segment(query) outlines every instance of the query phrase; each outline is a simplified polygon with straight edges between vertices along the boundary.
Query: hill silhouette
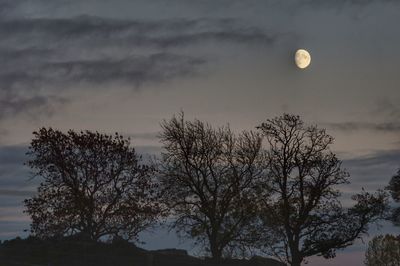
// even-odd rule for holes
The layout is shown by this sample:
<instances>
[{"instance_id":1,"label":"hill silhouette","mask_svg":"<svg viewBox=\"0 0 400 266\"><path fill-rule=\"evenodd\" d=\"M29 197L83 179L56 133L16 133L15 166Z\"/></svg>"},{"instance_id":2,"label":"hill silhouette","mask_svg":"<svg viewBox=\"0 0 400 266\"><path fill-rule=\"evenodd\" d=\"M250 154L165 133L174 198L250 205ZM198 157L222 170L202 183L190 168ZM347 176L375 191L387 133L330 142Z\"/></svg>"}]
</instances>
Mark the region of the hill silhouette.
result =
<instances>
[{"instance_id":1,"label":"hill silhouette","mask_svg":"<svg viewBox=\"0 0 400 266\"><path fill-rule=\"evenodd\" d=\"M211 266L218 265L209 260L197 258L187 254L186 250L173 249L169 249L150 251L140 248L131 243L124 241L118 241L111 243L103 243L69 239L44 241L29 236L27 239L16 238L16 239L5 241L0 245L0 266L111 266L188 266ZM223 260L219 265L228 266L281 266L285 265L275 260L261 257L254 257L248 260L242 259L231 259Z\"/></svg>"}]
</instances>

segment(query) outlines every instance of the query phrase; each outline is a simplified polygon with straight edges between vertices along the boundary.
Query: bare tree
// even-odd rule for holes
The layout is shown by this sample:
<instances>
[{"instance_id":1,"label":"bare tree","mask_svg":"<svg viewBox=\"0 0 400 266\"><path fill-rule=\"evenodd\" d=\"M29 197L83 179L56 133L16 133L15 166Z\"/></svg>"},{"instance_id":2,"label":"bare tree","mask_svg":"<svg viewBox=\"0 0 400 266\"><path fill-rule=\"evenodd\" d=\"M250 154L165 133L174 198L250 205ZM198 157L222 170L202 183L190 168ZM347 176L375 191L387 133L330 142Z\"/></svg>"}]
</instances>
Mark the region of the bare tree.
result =
<instances>
[{"instance_id":1,"label":"bare tree","mask_svg":"<svg viewBox=\"0 0 400 266\"><path fill-rule=\"evenodd\" d=\"M190 121L185 121L182 113L180 115L162 123L161 141L164 145L164 152L162 153L161 184L165 192L164 197L170 208L175 219L173 226L179 233L194 238L198 244L203 244L214 260L220 260L226 253L242 251L249 244L253 244L253 238L257 233L251 225L256 213L256 207L254 203L255 195L254 187L257 179L261 176L261 139L258 133L250 132L244 132L236 137L228 127L213 128L209 125L198 120Z\"/></svg>"},{"instance_id":2,"label":"bare tree","mask_svg":"<svg viewBox=\"0 0 400 266\"><path fill-rule=\"evenodd\" d=\"M43 178L43 182L39 185L37 195L25 201L26 211L32 218L31 230L33 234L41 238L60 237L79 234L86 239L98 241L101 237L121 237L131 240L137 240L137 234L156 221L160 209L155 199L154 185L151 180L152 169L146 165L140 164L140 158L130 144L128 140L117 134L113 136L87 131L78 133L71 130L66 133L57 130L42 128L35 133L28 154L30 158L28 163L35 175Z\"/></svg>"},{"instance_id":3,"label":"bare tree","mask_svg":"<svg viewBox=\"0 0 400 266\"><path fill-rule=\"evenodd\" d=\"M266 154L269 164L265 182L269 187L267 194L262 199L264 210L262 214L265 224L266 231L276 239L274 244L265 246L270 254L278 257L294 266L300 265L305 258L314 255L321 255L327 258L335 257L335 250L351 245L353 241L367 231L369 223L378 219L385 209L386 197L383 192L376 195L364 193L352 197L358 202L351 208L347 209L343 208L338 198L340 194L336 186L348 183L349 174L341 168L341 162L330 149L333 139L324 129L320 129L315 126L305 126L299 116L286 114L269 120L258 127L265 137L268 148Z\"/></svg>"}]
</instances>

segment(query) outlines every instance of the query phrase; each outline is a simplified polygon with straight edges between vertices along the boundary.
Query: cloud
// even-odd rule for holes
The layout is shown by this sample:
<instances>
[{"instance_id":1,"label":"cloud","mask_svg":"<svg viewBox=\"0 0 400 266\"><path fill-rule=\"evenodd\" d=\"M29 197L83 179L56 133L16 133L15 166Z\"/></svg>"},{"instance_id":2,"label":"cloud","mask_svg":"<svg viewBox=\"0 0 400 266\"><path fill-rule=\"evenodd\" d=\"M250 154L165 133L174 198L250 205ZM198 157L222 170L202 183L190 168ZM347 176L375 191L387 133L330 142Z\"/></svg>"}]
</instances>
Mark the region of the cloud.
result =
<instances>
[{"instance_id":1,"label":"cloud","mask_svg":"<svg viewBox=\"0 0 400 266\"><path fill-rule=\"evenodd\" d=\"M0 32L3 37L3 42L15 42L19 39L30 40L21 47L28 47L32 44L42 44L37 47L46 47L51 48L60 45L64 47L73 43L77 44L90 43L98 47L112 45L149 46L159 48L173 47L201 43L208 41L222 41L238 43L261 44L272 44L279 36L253 26L241 25L240 21L233 19L187 19L183 18L158 20L148 20L114 19L83 15L69 18L19 18L2 20L0 24Z\"/></svg>"},{"instance_id":2,"label":"cloud","mask_svg":"<svg viewBox=\"0 0 400 266\"><path fill-rule=\"evenodd\" d=\"M393 120L400 121L400 107L398 103L398 99L392 100L386 99L382 99L378 101L377 100L376 108L372 110L371 114L375 115L379 115L382 116L387 117Z\"/></svg>"},{"instance_id":3,"label":"cloud","mask_svg":"<svg viewBox=\"0 0 400 266\"><path fill-rule=\"evenodd\" d=\"M30 188L35 185L40 181L37 179L30 180L31 176L28 168L24 164L28 159L25 154L27 151L27 146L21 145L14 145L12 146L0 146L0 185L1 189L12 190L28 190L25 188Z\"/></svg>"},{"instance_id":4,"label":"cloud","mask_svg":"<svg viewBox=\"0 0 400 266\"><path fill-rule=\"evenodd\" d=\"M321 0L296 0L300 3L314 5L319 5L317 4L326 5L367 5L376 2L381 2L379 3L388 2L395 2L398 0Z\"/></svg>"},{"instance_id":5,"label":"cloud","mask_svg":"<svg viewBox=\"0 0 400 266\"><path fill-rule=\"evenodd\" d=\"M18 165L22 166L24 161L27 159L26 155L25 155L28 150L28 147L24 145L11 145L9 146L0 146L0 157L1 165Z\"/></svg>"},{"instance_id":6,"label":"cloud","mask_svg":"<svg viewBox=\"0 0 400 266\"><path fill-rule=\"evenodd\" d=\"M12 12L18 7L21 2L21 0L9 1L11 0L0 0L0 14L2 17L9 16L10 13L14 13Z\"/></svg>"},{"instance_id":7,"label":"cloud","mask_svg":"<svg viewBox=\"0 0 400 266\"><path fill-rule=\"evenodd\" d=\"M198 1L172 0L171 2L179 4L179 7L186 6L191 6L192 8L203 9L207 7L211 10L233 10L249 10L247 9L256 10L263 10L283 8L283 11L291 11L290 13L292 16L294 11L299 11L300 8L315 9L332 9L340 11L349 10L346 8L359 8L368 7L374 4L395 4L399 3L398 0L288 0L284 1L268 0L250 0L246 1L236 0L218 0L220 1L208 0Z\"/></svg>"},{"instance_id":8,"label":"cloud","mask_svg":"<svg viewBox=\"0 0 400 266\"><path fill-rule=\"evenodd\" d=\"M83 15L75 17L59 18L34 18L18 16L0 19L0 58L2 65L0 72L0 120L26 113L51 116L58 107L68 103L69 99L59 95L66 90L72 90L78 87L93 88L121 85L137 88L147 83L160 83L179 78L185 78L198 74L209 61L205 55L191 52L183 52L182 47L192 47L207 42L229 43L259 45L271 45L279 37L255 27L243 26L237 21L232 19L177 19L153 20L115 19Z\"/></svg>"},{"instance_id":9,"label":"cloud","mask_svg":"<svg viewBox=\"0 0 400 266\"><path fill-rule=\"evenodd\" d=\"M26 215L22 215L22 208L20 207L0 207L0 221L29 221L29 219Z\"/></svg>"},{"instance_id":10,"label":"cloud","mask_svg":"<svg viewBox=\"0 0 400 266\"><path fill-rule=\"evenodd\" d=\"M205 63L204 60L187 56L165 53L157 53L146 56L132 56L121 59L107 59L83 60L46 63L42 68L40 72L44 75L42 78L49 77L49 82L56 82L61 80L67 83L74 83L78 84L82 82L94 85L115 83L130 84L135 88L146 82L160 82L178 77L182 77L190 75L194 73L197 67ZM51 80L54 78L58 80Z\"/></svg>"},{"instance_id":11,"label":"cloud","mask_svg":"<svg viewBox=\"0 0 400 266\"><path fill-rule=\"evenodd\" d=\"M380 123L360 122L344 122L340 123L324 123L323 125L334 130L349 132L353 131L364 130L378 131L387 132L392 132L396 133L400 132L400 122L386 122Z\"/></svg>"},{"instance_id":12,"label":"cloud","mask_svg":"<svg viewBox=\"0 0 400 266\"><path fill-rule=\"evenodd\" d=\"M372 122L350 121L341 122L333 123L321 123L325 126L334 130L342 131L347 132L368 130L369 131L376 131L386 133L400 133L400 108L395 99L394 100L384 99L379 99L376 103L366 115L380 120L381 122Z\"/></svg>"},{"instance_id":13,"label":"cloud","mask_svg":"<svg viewBox=\"0 0 400 266\"><path fill-rule=\"evenodd\" d=\"M343 161L343 166L349 171L351 175L351 179L354 187L357 186L359 187L368 185L372 186L370 188L376 189L385 187L388 183L390 179L396 172L399 167L400 169L400 150L386 150L382 151L377 151L366 156L359 157L348 159Z\"/></svg>"},{"instance_id":14,"label":"cloud","mask_svg":"<svg viewBox=\"0 0 400 266\"><path fill-rule=\"evenodd\" d=\"M30 98L14 97L0 99L0 121L2 118L11 117L23 113L35 119L35 114L40 113L41 115L45 115L49 116L53 114L58 106L67 102L68 100L61 98L53 96L34 96Z\"/></svg>"},{"instance_id":15,"label":"cloud","mask_svg":"<svg viewBox=\"0 0 400 266\"><path fill-rule=\"evenodd\" d=\"M396 0L293 0L289 2L289 5L292 5L296 7L304 6L302 7L320 8L324 8L337 9L343 11L350 7L360 8L363 7L368 7L373 4L389 4L393 3L397 4L399 2Z\"/></svg>"},{"instance_id":16,"label":"cloud","mask_svg":"<svg viewBox=\"0 0 400 266\"><path fill-rule=\"evenodd\" d=\"M351 164L351 165L359 167L378 166L398 165L399 168L400 166L400 150L386 150L382 151L377 151L369 155L361 157L346 160L346 162Z\"/></svg>"},{"instance_id":17,"label":"cloud","mask_svg":"<svg viewBox=\"0 0 400 266\"><path fill-rule=\"evenodd\" d=\"M143 140L157 140L160 133L161 132L144 132L142 133L132 133L127 135L127 137L130 137L134 142L136 139Z\"/></svg>"},{"instance_id":18,"label":"cloud","mask_svg":"<svg viewBox=\"0 0 400 266\"><path fill-rule=\"evenodd\" d=\"M270 45L280 38L281 34L266 31L261 28L247 25L240 21L233 19L186 19L142 20L105 18L84 15L68 18L26 18L0 19L0 26L1 42L11 48L18 47L18 51L7 51L6 56L10 56L9 53L15 53L20 59L22 55L40 56L47 51L49 58L71 48L80 54L82 50L89 52L97 49L113 47L126 48L136 47L160 49L169 48L178 48L183 46L194 45L212 41L243 44Z\"/></svg>"},{"instance_id":19,"label":"cloud","mask_svg":"<svg viewBox=\"0 0 400 266\"><path fill-rule=\"evenodd\" d=\"M24 190L6 189L0 189L0 196L5 196L22 197L29 197L34 195L36 193L33 191L28 190Z\"/></svg>"}]
</instances>

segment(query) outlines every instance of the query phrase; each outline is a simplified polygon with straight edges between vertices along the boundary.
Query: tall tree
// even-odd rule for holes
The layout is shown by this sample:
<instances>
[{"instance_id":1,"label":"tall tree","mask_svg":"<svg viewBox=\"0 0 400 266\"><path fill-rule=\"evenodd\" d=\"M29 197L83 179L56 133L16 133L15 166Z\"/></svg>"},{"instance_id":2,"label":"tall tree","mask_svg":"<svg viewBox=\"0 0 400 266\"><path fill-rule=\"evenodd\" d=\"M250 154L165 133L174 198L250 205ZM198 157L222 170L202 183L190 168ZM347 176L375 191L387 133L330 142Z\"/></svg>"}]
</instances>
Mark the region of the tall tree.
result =
<instances>
[{"instance_id":1,"label":"tall tree","mask_svg":"<svg viewBox=\"0 0 400 266\"><path fill-rule=\"evenodd\" d=\"M372 239L368 244L368 248L365 255L365 266L396 266L400 265L400 241L399 237L396 237L392 235L380 235L382 236L377 236Z\"/></svg>"},{"instance_id":2,"label":"tall tree","mask_svg":"<svg viewBox=\"0 0 400 266\"><path fill-rule=\"evenodd\" d=\"M265 183L269 186L268 195L262 198L264 211L262 213L266 228L274 235L276 242L268 247L269 252L294 266L299 266L306 257L316 255L321 255L327 258L335 257L335 250L351 245L353 241L367 231L369 222L375 221L384 212L386 200L384 193L375 194L363 193L352 197L358 202L351 208L344 209L338 199L340 193L336 186L348 183L349 174L341 168L341 162L330 149L333 139L326 131L315 126L306 126L299 116L286 114L269 120L258 127L265 137L267 145L268 175L265 176Z\"/></svg>"},{"instance_id":3,"label":"tall tree","mask_svg":"<svg viewBox=\"0 0 400 266\"><path fill-rule=\"evenodd\" d=\"M131 240L137 240L137 234L156 221L160 209L155 199L155 192L151 177L152 169L146 165L140 163L140 158L130 146L130 141L117 134L113 136L87 131L77 133L71 130L66 133L50 128L42 128L35 133L28 152L30 159L27 164L31 167L35 175L43 179L36 195L29 199L25 200L26 211L32 218L31 230L33 234L41 238L60 237L78 234L87 239L96 241L103 237L121 237Z\"/></svg>"},{"instance_id":4,"label":"tall tree","mask_svg":"<svg viewBox=\"0 0 400 266\"><path fill-rule=\"evenodd\" d=\"M252 228L251 223L256 214L255 197L254 187L257 179L261 176L261 139L258 133L244 132L237 136L227 127L214 128L209 125L198 120L190 121L185 121L182 113L180 115L162 123L161 141L164 145L164 150L162 154L161 183L165 193L164 197L172 212L172 216L176 219L173 225L178 232L195 239L198 243L203 244L214 260L219 260L227 253L242 251L249 244L253 242L253 238L257 233Z\"/></svg>"}]
</instances>

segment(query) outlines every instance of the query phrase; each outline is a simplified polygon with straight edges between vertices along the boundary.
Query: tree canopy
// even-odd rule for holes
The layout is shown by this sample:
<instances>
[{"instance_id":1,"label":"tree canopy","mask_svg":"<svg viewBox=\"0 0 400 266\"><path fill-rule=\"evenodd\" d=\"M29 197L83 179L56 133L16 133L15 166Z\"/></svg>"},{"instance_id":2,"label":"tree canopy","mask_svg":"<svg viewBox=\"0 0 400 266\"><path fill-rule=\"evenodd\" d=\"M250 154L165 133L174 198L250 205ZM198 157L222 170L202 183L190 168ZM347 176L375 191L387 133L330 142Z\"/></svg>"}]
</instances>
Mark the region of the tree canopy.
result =
<instances>
[{"instance_id":1,"label":"tree canopy","mask_svg":"<svg viewBox=\"0 0 400 266\"><path fill-rule=\"evenodd\" d=\"M257 131L246 131L236 134L228 126L216 127L196 119L188 122L182 113L162 122L159 138L163 146L158 164L144 164L128 140L118 134L110 135L90 131L76 132L72 130L65 133L51 128L42 128L35 133L28 152L29 159L28 163L34 174L42 179L36 195L25 201L26 211L32 218L31 230L33 235L40 238L59 238L72 235L95 241L108 237L115 239L136 240L139 233L155 223L167 211L172 221L172 226L180 235L192 238L208 252L214 260L237 255L247 255L249 251L263 251L293 266L299 266L308 257L316 255L331 258L335 256L335 252L350 245L368 231L368 225L383 217L388 205L386 193L379 191L373 194L365 191L352 196L355 205L343 207L339 199L341 195L339 186L348 184L350 175L342 166L342 162L331 149L334 139L325 130L313 125L306 125L299 116L286 114L268 120L257 127ZM395 201L400 201L400 172L390 180L389 188Z\"/></svg>"},{"instance_id":2,"label":"tree canopy","mask_svg":"<svg viewBox=\"0 0 400 266\"><path fill-rule=\"evenodd\" d=\"M392 177L387 188L389 191L394 202L399 203L400 203L400 169L399 169L396 174ZM394 225L399 226L400 224L400 207L393 207L389 218L393 223Z\"/></svg>"},{"instance_id":3,"label":"tree canopy","mask_svg":"<svg viewBox=\"0 0 400 266\"><path fill-rule=\"evenodd\" d=\"M43 178L36 195L29 199L25 200L26 211L32 219L31 230L33 235L43 238L60 237L79 234L83 238L97 241L103 237L120 237L132 240L136 240L138 233L152 224L156 221L160 211L159 205L155 199L156 193L152 179L152 168L140 162L140 158L130 145L130 141L117 134L113 136L90 131L78 132L71 130L66 133L50 128L42 128L38 131L33 133L34 137L30 145L28 155L30 159L27 164L32 170L34 175Z\"/></svg>"},{"instance_id":4,"label":"tree canopy","mask_svg":"<svg viewBox=\"0 0 400 266\"><path fill-rule=\"evenodd\" d=\"M379 218L385 209L386 199L384 193L373 195L365 192L352 197L358 202L351 208L343 208L339 200L340 193L337 186L348 183L349 174L341 167L341 162L330 149L333 139L326 131L315 126L306 126L299 116L286 114L269 120L258 127L265 138L266 144L266 155L268 174L264 176L264 182L270 188L265 190L267 194L262 198L264 226L268 233L274 236L275 242L265 244L269 254L279 257L294 266L300 265L304 258L315 255L321 255L327 258L335 256L335 250L351 245L356 238L367 232L368 224Z\"/></svg>"},{"instance_id":5,"label":"tree canopy","mask_svg":"<svg viewBox=\"0 0 400 266\"><path fill-rule=\"evenodd\" d=\"M365 255L365 266L396 266L400 265L400 241L399 237L396 237L392 235L383 235L374 237L368 244L368 248Z\"/></svg>"},{"instance_id":6,"label":"tree canopy","mask_svg":"<svg viewBox=\"0 0 400 266\"><path fill-rule=\"evenodd\" d=\"M235 135L228 127L215 128L199 120L185 121L182 113L180 115L162 123L162 132L160 136L163 146L162 160L160 172L161 176L160 182L164 192L164 197L175 219L173 226L179 232L194 239L211 253L213 259L218 260L224 255L244 250L246 245L254 243L253 237L259 233L252 229L251 223L256 216L255 195L255 188L256 180L262 175L261 138L256 132L243 132L239 135Z\"/></svg>"}]
</instances>

